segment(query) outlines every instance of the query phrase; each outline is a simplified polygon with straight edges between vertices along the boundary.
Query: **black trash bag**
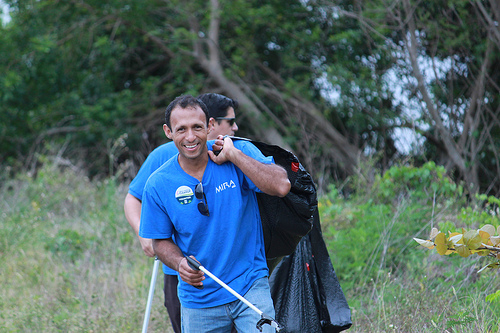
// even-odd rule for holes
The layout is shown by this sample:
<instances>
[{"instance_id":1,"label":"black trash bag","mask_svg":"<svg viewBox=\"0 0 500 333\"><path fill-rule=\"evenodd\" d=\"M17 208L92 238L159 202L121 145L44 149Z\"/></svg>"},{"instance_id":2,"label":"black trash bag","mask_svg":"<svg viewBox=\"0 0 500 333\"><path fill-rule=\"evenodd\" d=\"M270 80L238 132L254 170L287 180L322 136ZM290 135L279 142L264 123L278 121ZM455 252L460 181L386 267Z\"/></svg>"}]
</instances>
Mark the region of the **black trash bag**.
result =
<instances>
[{"instance_id":1,"label":"black trash bag","mask_svg":"<svg viewBox=\"0 0 500 333\"><path fill-rule=\"evenodd\" d=\"M319 332L333 333L349 329L352 325L350 308L337 278L324 241L322 237L319 215L317 208L314 213L314 225L312 231L299 242L294 253L283 258L274 270L269 280L276 313L275 318L285 328L281 332L296 333L306 332L310 333Z\"/></svg>"},{"instance_id":2,"label":"black trash bag","mask_svg":"<svg viewBox=\"0 0 500 333\"><path fill-rule=\"evenodd\" d=\"M287 172L291 185L291 191L283 198L268 195L264 193L257 193L257 198L262 222L266 255L267 261L271 272L274 267L283 257L292 253L302 238L309 233L313 225L313 213L317 208L317 195L315 186L311 176L305 169L294 154L278 146L264 143L244 138L234 137L230 138L234 140L245 140L250 142L258 148L264 156L273 156L275 163L283 167Z\"/></svg>"}]
</instances>

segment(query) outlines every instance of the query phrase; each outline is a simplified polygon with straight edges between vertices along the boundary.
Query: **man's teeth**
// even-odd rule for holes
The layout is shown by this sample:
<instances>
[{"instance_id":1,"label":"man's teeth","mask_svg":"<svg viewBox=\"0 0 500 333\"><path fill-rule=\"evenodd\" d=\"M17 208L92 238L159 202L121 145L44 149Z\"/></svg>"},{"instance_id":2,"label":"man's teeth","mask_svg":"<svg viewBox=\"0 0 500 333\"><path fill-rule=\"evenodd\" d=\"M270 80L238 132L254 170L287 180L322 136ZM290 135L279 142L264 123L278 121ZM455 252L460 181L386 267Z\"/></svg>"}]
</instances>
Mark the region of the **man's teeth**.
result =
<instances>
[{"instance_id":1,"label":"man's teeth","mask_svg":"<svg viewBox=\"0 0 500 333\"><path fill-rule=\"evenodd\" d=\"M194 148L198 145L196 144L192 145L185 145L186 148L191 149L189 148Z\"/></svg>"}]
</instances>

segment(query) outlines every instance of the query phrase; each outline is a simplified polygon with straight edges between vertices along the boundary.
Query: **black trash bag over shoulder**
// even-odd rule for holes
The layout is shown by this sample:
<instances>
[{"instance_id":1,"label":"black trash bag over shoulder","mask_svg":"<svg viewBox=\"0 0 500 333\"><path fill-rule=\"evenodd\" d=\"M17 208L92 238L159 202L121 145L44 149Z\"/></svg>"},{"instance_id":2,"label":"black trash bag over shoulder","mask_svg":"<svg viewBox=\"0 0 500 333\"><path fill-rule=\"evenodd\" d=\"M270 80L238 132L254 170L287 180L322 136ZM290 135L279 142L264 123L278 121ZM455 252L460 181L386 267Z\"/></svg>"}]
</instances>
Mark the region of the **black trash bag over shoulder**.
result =
<instances>
[{"instance_id":1,"label":"black trash bag over shoulder","mask_svg":"<svg viewBox=\"0 0 500 333\"><path fill-rule=\"evenodd\" d=\"M231 137L232 140L242 140L249 141L259 149L264 156L273 156L275 163L283 167L287 172L291 185L291 191L283 198L268 195L264 193L257 193L257 198L262 222L265 246L266 256L271 271L282 257L293 253L297 245L303 237L309 233L313 225L313 213L317 207L317 194L315 186L311 176L305 169L294 154L278 146L243 138L235 137Z\"/></svg>"},{"instance_id":2,"label":"black trash bag over shoulder","mask_svg":"<svg viewBox=\"0 0 500 333\"><path fill-rule=\"evenodd\" d=\"M333 267L324 241L322 236L318 210L314 214L314 225L312 231L299 242L294 253L283 258L274 270L270 278L271 293L274 303L276 314L275 318L284 328L283 332L292 333L313 332L324 332L328 333L339 332L350 328L352 324L351 317L351 312Z\"/></svg>"}]
</instances>

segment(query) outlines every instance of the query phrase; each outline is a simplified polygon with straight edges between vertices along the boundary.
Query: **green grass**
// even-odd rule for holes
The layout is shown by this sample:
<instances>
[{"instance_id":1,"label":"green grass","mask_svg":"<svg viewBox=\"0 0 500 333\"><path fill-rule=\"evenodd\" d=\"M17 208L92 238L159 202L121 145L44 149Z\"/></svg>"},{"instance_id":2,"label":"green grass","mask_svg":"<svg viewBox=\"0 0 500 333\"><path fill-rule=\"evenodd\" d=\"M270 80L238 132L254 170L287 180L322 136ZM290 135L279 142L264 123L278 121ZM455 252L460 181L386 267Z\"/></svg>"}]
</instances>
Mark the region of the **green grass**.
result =
<instances>
[{"instance_id":1,"label":"green grass","mask_svg":"<svg viewBox=\"0 0 500 333\"><path fill-rule=\"evenodd\" d=\"M15 179L3 182L0 198L1 221L0 228L0 332L137 332L141 330L154 260L143 255L142 250L123 214L123 201L127 188L126 184L116 184L111 180L91 182L81 173L68 170L61 172L52 167L44 167L35 178L23 175ZM149 332L168 332L170 328L167 314L163 306L162 280L160 274L155 289Z\"/></svg>"},{"instance_id":2,"label":"green grass","mask_svg":"<svg viewBox=\"0 0 500 333\"><path fill-rule=\"evenodd\" d=\"M443 231L455 231L460 227L472 228L487 223L499 225L497 200L483 196L477 201L467 203L460 187L453 186L439 167L429 163L421 168L393 168L373 183L358 185L359 190L346 199L333 186L330 192L321 198L319 204L323 233L332 261L353 313L353 332L500 332L500 298L488 303L485 298L500 289L500 275L498 270L485 271L478 275L477 271L489 262L490 258L475 256L464 258L457 255L441 256L435 251L425 249L413 241L414 237L427 239L432 227L436 227Z\"/></svg>"},{"instance_id":3,"label":"green grass","mask_svg":"<svg viewBox=\"0 0 500 333\"><path fill-rule=\"evenodd\" d=\"M83 173L69 169L63 170L47 165L35 177L20 173L15 179L1 178L0 201L0 332L137 332L141 330L154 260L145 256L123 213L123 201L129 184L112 180L90 181ZM472 223L467 217L481 216L490 223L497 223L499 219L491 214L484 215L484 206L463 208L463 202L453 198L453 193L447 193L443 201L435 198L430 202L420 193L391 200L390 187L385 183L385 197L364 193L345 199L334 189L320 200L322 228L332 261L352 311L353 326L348 332L500 332L500 298L488 303L486 297L500 289L499 271L486 271L479 275L475 273L487 259L475 257L465 258L440 256L413 243L412 237L425 238L432 225L449 226L465 221ZM162 279L159 274L148 332L171 332L168 316L163 306Z\"/></svg>"},{"instance_id":4,"label":"green grass","mask_svg":"<svg viewBox=\"0 0 500 333\"><path fill-rule=\"evenodd\" d=\"M451 283L441 279L435 279L425 276L421 278L409 277L396 277L389 274L382 276L379 281L370 283L361 291L346 290L346 296L350 304L353 315L353 326L350 331L355 332L499 332L499 313L500 307L485 301L486 294L492 285L498 286L498 277L491 276L483 277L473 283L456 281Z\"/></svg>"}]
</instances>

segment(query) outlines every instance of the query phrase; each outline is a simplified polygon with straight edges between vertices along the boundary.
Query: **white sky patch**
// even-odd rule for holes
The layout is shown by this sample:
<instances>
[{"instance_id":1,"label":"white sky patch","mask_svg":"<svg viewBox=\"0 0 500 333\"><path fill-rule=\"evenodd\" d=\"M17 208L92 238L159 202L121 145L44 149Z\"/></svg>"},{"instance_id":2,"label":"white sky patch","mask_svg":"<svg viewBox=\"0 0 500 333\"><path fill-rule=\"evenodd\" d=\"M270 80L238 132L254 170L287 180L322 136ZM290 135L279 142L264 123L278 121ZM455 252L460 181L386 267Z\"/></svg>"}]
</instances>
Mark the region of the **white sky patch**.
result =
<instances>
[{"instance_id":1,"label":"white sky patch","mask_svg":"<svg viewBox=\"0 0 500 333\"><path fill-rule=\"evenodd\" d=\"M269 50L281 50L281 46L271 41L272 42L268 42L266 46Z\"/></svg>"},{"instance_id":2,"label":"white sky patch","mask_svg":"<svg viewBox=\"0 0 500 333\"><path fill-rule=\"evenodd\" d=\"M328 79L327 73L323 72L320 78L315 79L315 83L320 90L320 92L321 96L331 103L333 106L337 105L340 100L341 92L341 90L339 86L334 86Z\"/></svg>"},{"instance_id":3,"label":"white sky patch","mask_svg":"<svg viewBox=\"0 0 500 333\"><path fill-rule=\"evenodd\" d=\"M412 92L408 87L415 87L417 83L416 79L411 75L404 75L398 72L398 68L393 68L384 75L384 79L387 83L390 90L393 94L393 100L395 104L399 104L402 108L402 113L408 122L413 123L423 130L427 130L428 126L425 122L419 120L422 116L422 110L428 107L419 99L411 98ZM437 79L443 79L452 66L451 59L440 60L422 56L418 57L419 66L425 80L425 84L429 85ZM422 145L425 139L413 129L409 128L397 128L394 132L395 147L403 154L408 154L411 152L417 152ZM445 124L447 121L447 113L441 112Z\"/></svg>"},{"instance_id":4,"label":"white sky patch","mask_svg":"<svg viewBox=\"0 0 500 333\"><path fill-rule=\"evenodd\" d=\"M2 1L0 1L0 7L1 9L0 16L2 23L4 26L11 21L11 18L9 12L9 6Z\"/></svg>"},{"instance_id":5,"label":"white sky patch","mask_svg":"<svg viewBox=\"0 0 500 333\"><path fill-rule=\"evenodd\" d=\"M427 106L419 99L411 98L412 92L408 87L414 87L417 83L415 78L411 75L403 75L398 72L398 68L395 67L384 74L384 79L393 95L393 104L402 106L402 114L406 121L424 130L428 128L427 123L421 120L422 115L422 111ZM417 153L426 139L417 133L414 126L410 126L411 128L395 128L393 137L397 149L401 154ZM450 69L453 63L449 58L444 61L433 60L430 58L421 56L418 60L419 65L425 79L425 84L430 84L437 79L442 79ZM320 90L321 95L334 106L341 102L341 88L332 84L328 79L327 73L323 72L321 76L315 80L315 83ZM365 64L369 66L377 59L364 59ZM446 115L442 112L443 120L446 124ZM313 63L317 68L321 62Z\"/></svg>"}]
</instances>

